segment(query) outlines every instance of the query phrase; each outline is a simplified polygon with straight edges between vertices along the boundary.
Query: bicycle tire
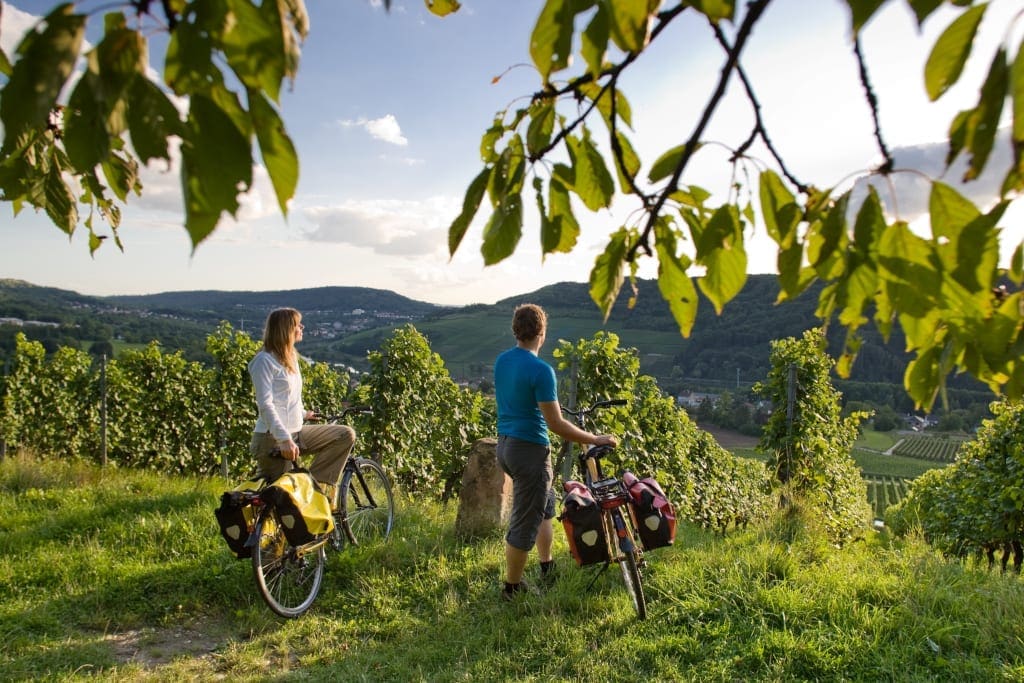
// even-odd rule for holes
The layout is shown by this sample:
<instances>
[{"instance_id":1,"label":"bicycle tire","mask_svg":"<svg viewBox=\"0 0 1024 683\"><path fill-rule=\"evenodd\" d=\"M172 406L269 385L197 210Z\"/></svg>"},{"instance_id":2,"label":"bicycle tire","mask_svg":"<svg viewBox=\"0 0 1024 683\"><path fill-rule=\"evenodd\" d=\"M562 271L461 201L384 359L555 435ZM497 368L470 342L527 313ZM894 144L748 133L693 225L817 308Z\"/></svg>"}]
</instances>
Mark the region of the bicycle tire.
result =
<instances>
[{"instance_id":1,"label":"bicycle tire","mask_svg":"<svg viewBox=\"0 0 1024 683\"><path fill-rule=\"evenodd\" d=\"M640 552L638 548L635 536L629 528L620 510L616 510L611 514L619 516L618 522L622 524L625 532L624 537L618 537L618 562L627 591L630 595L638 620L645 620L647 615L645 594L644 594L640 569L639 556Z\"/></svg>"},{"instance_id":2,"label":"bicycle tire","mask_svg":"<svg viewBox=\"0 0 1024 683\"><path fill-rule=\"evenodd\" d=\"M252 565L258 590L266 603L273 612L284 618L295 618L306 612L316 599L322 584L325 561L324 543L320 543L314 550L305 553L287 543L275 509L267 509L258 518L255 525L255 541L252 548Z\"/></svg>"},{"instance_id":3,"label":"bicycle tire","mask_svg":"<svg viewBox=\"0 0 1024 683\"><path fill-rule=\"evenodd\" d=\"M339 509L340 525L350 543L357 545L386 539L393 527L395 511L390 481L384 470L376 461L366 458L357 458L352 468L346 468L339 493Z\"/></svg>"}]
</instances>

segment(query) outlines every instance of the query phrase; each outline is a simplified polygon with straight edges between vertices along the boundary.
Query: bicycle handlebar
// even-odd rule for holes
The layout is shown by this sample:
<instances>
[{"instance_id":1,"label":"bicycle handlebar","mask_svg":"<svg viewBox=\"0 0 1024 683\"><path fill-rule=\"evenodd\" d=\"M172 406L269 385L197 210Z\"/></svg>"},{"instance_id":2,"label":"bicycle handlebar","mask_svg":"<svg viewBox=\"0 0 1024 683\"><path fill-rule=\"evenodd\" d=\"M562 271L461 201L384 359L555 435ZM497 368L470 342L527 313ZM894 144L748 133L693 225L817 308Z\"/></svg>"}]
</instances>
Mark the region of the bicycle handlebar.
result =
<instances>
[{"instance_id":1,"label":"bicycle handlebar","mask_svg":"<svg viewBox=\"0 0 1024 683\"><path fill-rule=\"evenodd\" d=\"M371 406L365 405L357 405L344 408L341 413L330 415L317 415L316 419L325 422L333 422L341 419L350 414L356 413L361 414L372 414L373 411Z\"/></svg>"},{"instance_id":2,"label":"bicycle handlebar","mask_svg":"<svg viewBox=\"0 0 1024 683\"><path fill-rule=\"evenodd\" d=\"M614 406L621 406L629 404L627 399L607 399L599 401L588 407L580 408L574 410L563 406L560 407L562 411L571 415L576 416L585 415L602 408Z\"/></svg>"}]
</instances>

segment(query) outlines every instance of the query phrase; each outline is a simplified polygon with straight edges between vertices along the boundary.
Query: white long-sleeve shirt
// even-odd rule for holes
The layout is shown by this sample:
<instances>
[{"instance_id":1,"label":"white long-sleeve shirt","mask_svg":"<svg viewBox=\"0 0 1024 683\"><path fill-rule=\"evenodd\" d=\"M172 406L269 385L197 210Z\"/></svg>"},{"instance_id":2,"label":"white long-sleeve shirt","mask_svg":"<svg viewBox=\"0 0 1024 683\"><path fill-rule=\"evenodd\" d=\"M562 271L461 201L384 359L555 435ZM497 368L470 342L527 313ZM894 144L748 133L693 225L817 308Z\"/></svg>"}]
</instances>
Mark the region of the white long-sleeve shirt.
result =
<instances>
[{"instance_id":1,"label":"white long-sleeve shirt","mask_svg":"<svg viewBox=\"0 0 1024 683\"><path fill-rule=\"evenodd\" d=\"M271 353L261 350L249 363L248 368L253 384L258 413L258 418L253 431L259 433L270 432L278 442L286 442L291 436L302 428L305 412L302 403L302 377L299 371L292 373Z\"/></svg>"}]
</instances>

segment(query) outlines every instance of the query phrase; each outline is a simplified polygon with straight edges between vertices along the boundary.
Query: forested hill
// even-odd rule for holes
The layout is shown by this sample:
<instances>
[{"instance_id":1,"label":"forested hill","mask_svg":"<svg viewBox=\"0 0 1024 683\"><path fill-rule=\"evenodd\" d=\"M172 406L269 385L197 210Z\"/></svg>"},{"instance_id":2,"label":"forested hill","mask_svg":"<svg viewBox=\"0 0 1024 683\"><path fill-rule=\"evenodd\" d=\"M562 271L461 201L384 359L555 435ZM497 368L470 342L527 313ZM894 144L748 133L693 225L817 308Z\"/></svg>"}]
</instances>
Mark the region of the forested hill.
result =
<instances>
[{"instance_id":1,"label":"forested hill","mask_svg":"<svg viewBox=\"0 0 1024 683\"><path fill-rule=\"evenodd\" d=\"M104 301L121 306L160 312L188 313L200 317L232 321L243 316L260 325L269 310L281 307L292 307L302 311L305 317L317 320L350 316L357 310L380 313L384 319L389 317L415 320L446 309L440 306L413 300L389 291L359 287L321 287L292 290L268 291L227 291L209 290L170 292L148 295L103 297Z\"/></svg>"},{"instance_id":2,"label":"forested hill","mask_svg":"<svg viewBox=\"0 0 1024 683\"><path fill-rule=\"evenodd\" d=\"M662 388L670 392L699 387L743 388L766 377L771 340L794 336L819 323L814 314L820 289L814 288L795 300L777 305L778 285L774 275L750 275L742 292L717 316L711 304L701 295L697 320L690 338L682 339L654 280L639 280L633 308L628 305L634 293L627 282L606 324L590 298L586 283L562 283L507 298L492 305L445 307L370 288L336 287L260 292L196 291L134 296L92 297L11 280L0 280L0 317L57 322L60 326L37 327L0 324L0 351L8 352L19 330L53 348L57 343L88 349L94 341L113 340L142 344L157 338L167 350L182 349L189 358L204 359L205 337L223 320L256 336L269 309L290 305L302 311L307 325L303 353L317 360L365 367L366 351L377 349L396 326L412 323L422 332L458 379L488 378L495 355L512 343L509 325L513 307L527 301L543 305L552 319L544 353L550 355L559 339L578 340L603 329L618 334L623 346L637 348L644 372L656 376ZM870 326L863 329L865 340L851 380L891 385L883 391L898 396L907 358L898 327L886 344ZM838 355L845 331L835 324L829 332L831 354ZM952 386L979 392L982 401L985 393L977 383L961 377Z\"/></svg>"}]
</instances>

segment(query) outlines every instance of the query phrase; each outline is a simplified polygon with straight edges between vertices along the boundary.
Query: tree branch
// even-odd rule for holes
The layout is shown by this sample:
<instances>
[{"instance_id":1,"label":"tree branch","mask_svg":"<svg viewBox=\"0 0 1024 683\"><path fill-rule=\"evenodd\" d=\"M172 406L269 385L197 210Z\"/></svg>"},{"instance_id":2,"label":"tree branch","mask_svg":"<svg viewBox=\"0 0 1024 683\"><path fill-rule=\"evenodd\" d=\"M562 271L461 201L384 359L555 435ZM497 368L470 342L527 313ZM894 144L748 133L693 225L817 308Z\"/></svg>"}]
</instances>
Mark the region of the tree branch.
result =
<instances>
[{"instance_id":1,"label":"tree branch","mask_svg":"<svg viewBox=\"0 0 1024 683\"><path fill-rule=\"evenodd\" d=\"M736 71L743 85L754 112L755 120L755 126L747 140L736 150L733 156L734 161L745 153L757 137L761 138L783 174L802 194L808 192L808 185L799 181L788 169L781 156L775 148L769 136L761 114L761 105L742 66L737 62ZM716 25L714 29L716 38L722 47L728 51L732 49L720 28Z\"/></svg>"},{"instance_id":2,"label":"tree branch","mask_svg":"<svg viewBox=\"0 0 1024 683\"><path fill-rule=\"evenodd\" d=\"M609 77L609 81L605 84L586 110L571 123L560 130L547 145L528 158L529 163L534 163L556 147L579 125L588 117L596 105L597 100L605 93L623 70L639 57L642 52L630 52L619 64L604 70L597 74L588 73L568 81L561 89L546 88L534 94L531 98L531 103L545 99L556 99L570 93L579 97L579 88L583 85ZM672 9L659 13L657 24L652 30L648 43L650 45L672 20L676 18L688 6L680 5Z\"/></svg>"},{"instance_id":3,"label":"tree branch","mask_svg":"<svg viewBox=\"0 0 1024 683\"><path fill-rule=\"evenodd\" d=\"M709 123L714 112L724 96L729 79L738 62L739 55L750 36L754 26L771 0L752 0L748 5L748 11L738 32L735 45L728 51L726 62L721 71L718 84L707 104L695 129L686 143L681 157L666 187L659 193L658 198L650 211L646 224L636 243L627 251L626 260L631 262L635 257L637 249L643 247L648 253L650 250L649 239L659 215L669 197L678 187L679 180L695 151L696 147Z\"/></svg>"},{"instance_id":4,"label":"tree branch","mask_svg":"<svg viewBox=\"0 0 1024 683\"><path fill-rule=\"evenodd\" d=\"M892 171L894 164L893 158L881 135L881 128L879 118L879 104L870 82L867 70L866 62L861 51L859 36L855 36L854 45L854 50L858 63L860 80L872 114L875 137L884 159L883 163L876 172L886 175Z\"/></svg>"}]
</instances>

